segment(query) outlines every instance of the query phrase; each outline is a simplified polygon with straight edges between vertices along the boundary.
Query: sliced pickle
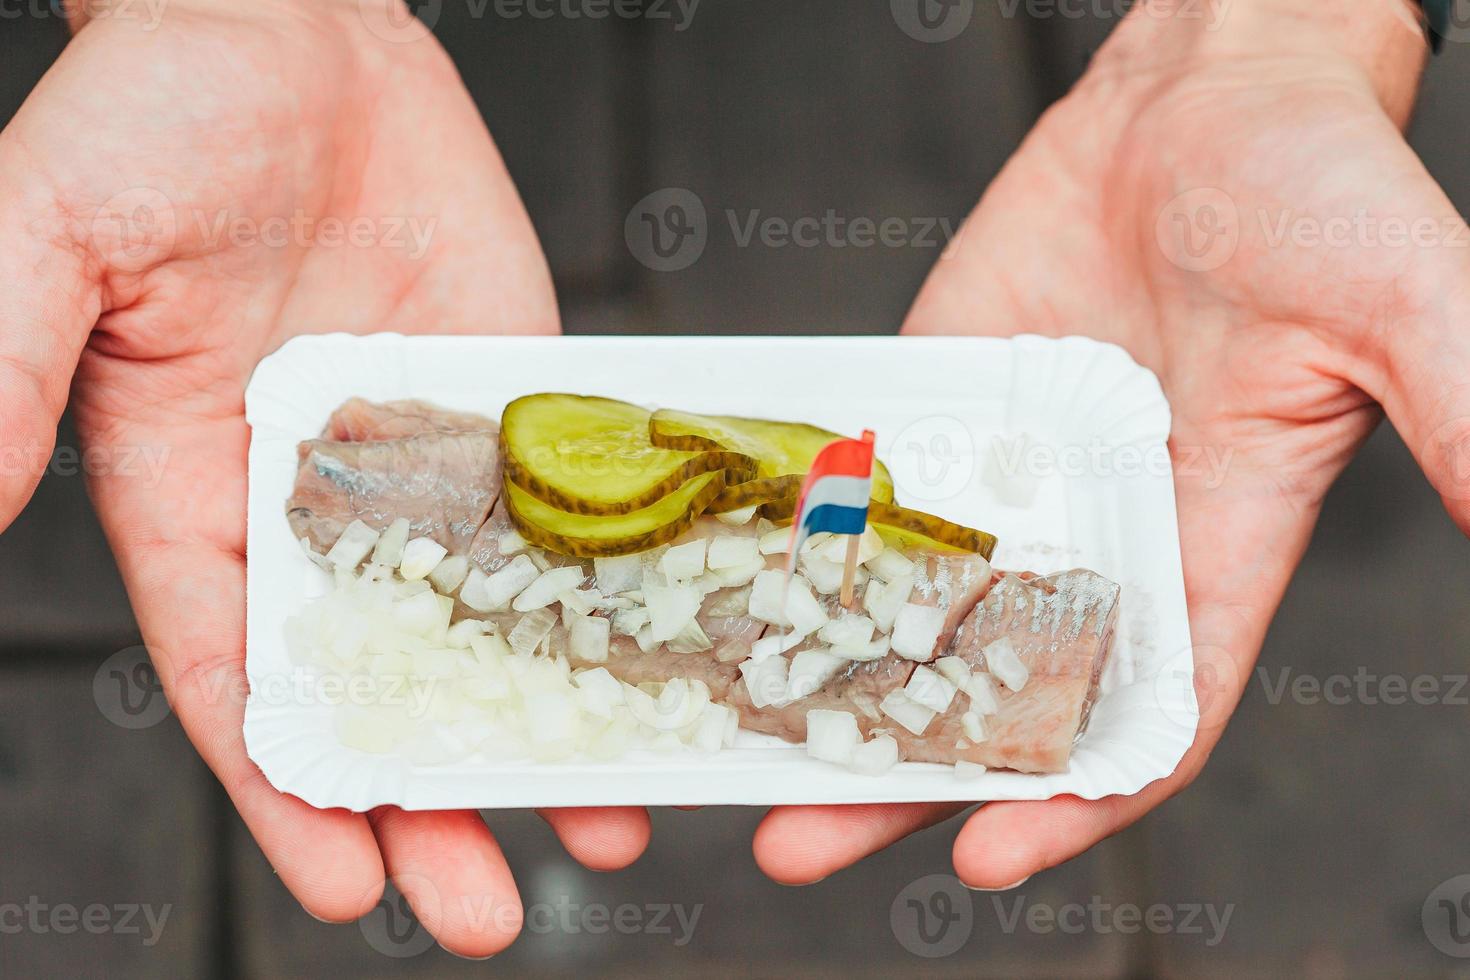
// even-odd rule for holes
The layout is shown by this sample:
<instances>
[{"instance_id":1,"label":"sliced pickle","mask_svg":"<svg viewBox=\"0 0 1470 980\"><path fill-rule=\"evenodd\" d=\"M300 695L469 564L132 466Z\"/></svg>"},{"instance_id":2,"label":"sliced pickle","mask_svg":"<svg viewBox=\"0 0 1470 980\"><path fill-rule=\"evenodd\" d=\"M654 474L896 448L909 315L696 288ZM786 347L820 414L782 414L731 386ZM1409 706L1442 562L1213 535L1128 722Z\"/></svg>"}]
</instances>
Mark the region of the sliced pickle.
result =
<instances>
[{"instance_id":1,"label":"sliced pickle","mask_svg":"<svg viewBox=\"0 0 1470 980\"><path fill-rule=\"evenodd\" d=\"M677 492L693 479L704 474L728 471L720 486L731 486L755 479L757 466L750 457L718 447L681 450L656 447L649 440L651 412L635 405L604 398L563 394L539 394L516 399L502 413L501 440L507 480L515 482L525 494L559 511L583 515L621 515L640 511Z\"/></svg>"},{"instance_id":2,"label":"sliced pickle","mask_svg":"<svg viewBox=\"0 0 1470 980\"><path fill-rule=\"evenodd\" d=\"M785 500L794 501L799 494L803 478L800 474L749 481L728 487L706 508L709 514L720 514L754 505L762 505Z\"/></svg>"},{"instance_id":3,"label":"sliced pickle","mask_svg":"<svg viewBox=\"0 0 1470 980\"><path fill-rule=\"evenodd\" d=\"M874 501L869 504L868 521L887 542L900 550L916 548L960 551L979 554L989 561L998 541L994 535L947 521L934 515ZM785 500L761 506L760 515L778 523L789 523L794 516L795 502Z\"/></svg>"},{"instance_id":4,"label":"sliced pickle","mask_svg":"<svg viewBox=\"0 0 1470 980\"><path fill-rule=\"evenodd\" d=\"M816 455L829 444L843 436L808 424L721 416L705 416L672 410L659 410L651 415L649 439L655 446L688 452L725 450L753 458L758 462L758 476L763 479L792 475L805 476ZM895 497L890 473L881 461L875 460L872 477L872 500L891 503Z\"/></svg>"},{"instance_id":5,"label":"sliced pickle","mask_svg":"<svg viewBox=\"0 0 1470 980\"><path fill-rule=\"evenodd\" d=\"M510 517L521 535L532 544L560 554L578 558L610 557L641 552L669 542L683 534L725 488L723 471L700 474L649 506L629 513L610 515L582 515L559 510L538 499L517 484L508 480L504 483L504 497Z\"/></svg>"}]
</instances>

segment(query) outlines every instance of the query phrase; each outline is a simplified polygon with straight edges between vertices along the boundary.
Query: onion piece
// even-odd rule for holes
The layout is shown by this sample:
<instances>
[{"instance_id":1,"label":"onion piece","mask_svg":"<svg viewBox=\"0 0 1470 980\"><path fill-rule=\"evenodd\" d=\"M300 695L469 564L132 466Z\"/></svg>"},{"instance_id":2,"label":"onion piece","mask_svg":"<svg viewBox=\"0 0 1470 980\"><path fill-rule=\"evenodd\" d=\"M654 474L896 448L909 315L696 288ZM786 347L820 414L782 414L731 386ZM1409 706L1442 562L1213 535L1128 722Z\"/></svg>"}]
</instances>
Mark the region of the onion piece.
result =
<instances>
[{"instance_id":1,"label":"onion piece","mask_svg":"<svg viewBox=\"0 0 1470 980\"><path fill-rule=\"evenodd\" d=\"M738 718L733 709L726 705L712 702L707 704L696 722L687 742L691 747L703 752L715 752L731 743L733 739L731 733L732 728L738 728Z\"/></svg>"},{"instance_id":2,"label":"onion piece","mask_svg":"<svg viewBox=\"0 0 1470 980\"><path fill-rule=\"evenodd\" d=\"M612 626L614 631L624 636L635 636L641 630L648 626L651 618L649 611L643 607L635 607L615 612L612 619Z\"/></svg>"},{"instance_id":3,"label":"onion piece","mask_svg":"<svg viewBox=\"0 0 1470 980\"><path fill-rule=\"evenodd\" d=\"M326 554L326 558L337 570L352 570L357 568L374 548L379 540L379 534L360 520L352 520Z\"/></svg>"},{"instance_id":4,"label":"onion piece","mask_svg":"<svg viewBox=\"0 0 1470 980\"><path fill-rule=\"evenodd\" d=\"M601 595L596 589L583 590L573 589L568 589L558 593L556 599L563 605L564 613L568 611L572 614L578 616L585 616L598 609Z\"/></svg>"},{"instance_id":5,"label":"onion piece","mask_svg":"<svg viewBox=\"0 0 1470 980\"><path fill-rule=\"evenodd\" d=\"M959 690L965 690L968 685L970 674L970 666L965 660L956 656L943 656L933 662L934 669Z\"/></svg>"},{"instance_id":6,"label":"onion piece","mask_svg":"<svg viewBox=\"0 0 1470 980\"><path fill-rule=\"evenodd\" d=\"M518 612L528 612L545 608L556 601L559 593L577 587L586 576L581 566L565 566L544 571L519 593L511 604L511 608ZM487 585L487 592L493 583L494 576L491 576L491 583Z\"/></svg>"},{"instance_id":7,"label":"onion piece","mask_svg":"<svg viewBox=\"0 0 1470 980\"><path fill-rule=\"evenodd\" d=\"M913 576L900 576L882 585L872 578L868 581L864 596L864 608L874 621L879 632L888 633L892 631L898 612L907 601L912 591L913 585Z\"/></svg>"},{"instance_id":8,"label":"onion piece","mask_svg":"<svg viewBox=\"0 0 1470 980\"><path fill-rule=\"evenodd\" d=\"M500 534L497 540L497 547L500 555L513 556L529 549L529 544L523 536L515 529L511 529Z\"/></svg>"},{"instance_id":9,"label":"onion piece","mask_svg":"<svg viewBox=\"0 0 1470 980\"><path fill-rule=\"evenodd\" d=\"M643 562L639 554L605 558L601 557L593 559L597 588L605 594L612 595L622 593L639 588L641 584Z\"/></svg>"},{"instance_id":10,"label":"onion piece","mask_svg":"<svg viewBox=\"0 0 1470 980\"><path fill-rule=\"evenodd\" d=\"M468 559L463 556L447 556L428 574L428 580L434 589L442 594L449 595L454 593L466 579L470 568Z\"/></svg>"},{"instance_id":11,"label":"onion piece","mask_svg":"<svg viewBox=\"0 0 1470 980\"><path fill-rule=\"evenodd\" d=\"M727 569L747 565L760 559L756 538L731 535L720 535L710 540L708 545L707 564L711 570Z\"/></svg>"},{"instance_id":12,"label":"onion piece","mask_svg":"<svg viewBox=\"0 0 1470 980\"><path fill-rule=\"evenodd\" d=\"M696 619L690 619L679 633L667 641L667 645L670 652L680 654L689 654L703 652L713 648L713 643Z\"/></svg>"},{"instance_id":13,"label":"onion piece","mask_svg":"<svg viewBox=\"0 0 1470 980\"><path fill-rule=\"evenodd\" d=\"M611 622L604 617L586 616L574 616L569 625L569 649L572 657L586 662L605 662L609 656Z\"/></svg>"},{"instance_id":14,"label":"onion piece","mask_svg":"<svg viewBox=\"0 0 1470 980\"><path fill-rule=\"evenodd\" d=\"M1000 707L999 696L994 682L989 674L979 671L973 671L969 676L964 688L971 701L972 710L987 715L996 713Z\"/></svg>"},{"instance_id":15,"label":"onion piece","mask_svg":"<svg viewBox=\"0 0 1470 980\"><path fill-rule=\"evenodd\" d=\"M715 515L716 519L727 526L741 526L747 524L755 515L759 505L752 504L732 511L725 512Z\"/></svg>"},{"instance_id":16,"label":"onion piece","mask_svg":"<svg viewBox=\"0 0 1470 980\"><path fill-rule=\"evenodd\" d=\"M993 676L1013 692L1019 692L1029 680L1029 670L1021 660L1008 636L1002 636L989 644L982 650L989 672Z\"/></svg>"},{"instance_id":17,"label":"onion piece","mask_svg":"<svg viewBox=\"0 0 1470 980\"><path fill-rule=\"evenodd\" d=\"M818 709L806 712L807 735L806 740L807 754L813 758L840 765L846 765L851 761L854 751L862 742L855 716L848 712Z\"/></svg>"},{"instance_id":18,"label":"onion piece","mask_svg":"<svg viewBox=\"0 0 1470 980\"><path fill-rule=\"evenodd\" d=\"M881 635L865 644L853 646L849 645L833 646L829 649L833 655L847 661L866 662L880 659L888 653L890 648L889 639L886 635Z\"/></svg>"},{"instance_id":19,"label":"onion piece","mask_svg":"<svg viewBox=\"0 0 1470 980\"><path fill-rule=\"evenodd\" d=\"M850 770L860 775L877 776L889 771L898 761L898 744L890 735L880 735L855 747L852 752L848 764Z\"/></svg>"},{"instance_id":20,"label":"onion piece","mask_svg":"<svg viewBox=\"0 0 1470 980\"><path fill-rule=\"evenodd\" d=\"M809 649L796 653L790 660L785 700L789 702L809 696L822 688L844 665L844 660L824 650Z\"/></svg>"},{"instance_id":21,"label":"onion piece","mask_svg":"<svg viewBox=\"0 0 1470 980\"><path fill-rule=\"evenodd\" d=\"M699 590L687 585L661 586L647 586L643 589L645 601L651 617L651 638L656 642L666 642L683 632L689 623L695 620L703 600L703 595Z\"/></svg>"},{"instance_id":22,"label":"onion piece","mask_svg":"<svg viewBox=\"0 0 1470 980\"><path fill-rule=\"evenodd\" d=\"M862 565L877 557L885 550L885 542L870 523L859 537L857 564ZM817 557L841 565L845 564L850 535L833 535L830 539L820 545L816 550Z\"/></svg>"},{"instance_id":23,"label":"onion piece","mask_svg":"<svg viewBox=\"0 0 1470 980\"><path fill-rule=\"evenodd\" d=\"M769 632L751 644L751 658L758 661L788 651L803 641L804 637L793 632L775 633Z\"/></svg>"},{"instance_id":24,"label":"onion piece","mask_svg":"<svg viewBox=\"0 0 1470 980\"><path fill-rule=\"evenodd\" d=\"M887 546L878 554L867 561L866 565L870 572L886 583L905 576L912 577L915 570L915 563L898 550Z\"/></svg>"},{"instance_id":25,"label":"onion piece","mask_svg":"<svg viewBox=\"0 0 1470 980\"><path fill-rule=\"evenodd\" d=\"M447 548L428 537L419 537L409 541L401 548L401 562L399 566L400 575L407 581L422 580L437 567L440 562L447 554Z\"/></svg>"},{"instance_id":26,"label":"onion piece","mask_svg":"<svg viewBox=\"0 0 1470 980\"><path fill-rule=\"evenodd\" d=\"M712 570L710 573L722 587L737 588L749 585L760 572L765 569L765 560L758 556L749 562L731 567Z\"/></svg>"},{"instance_id":27,"label":"onion piece","mask_svg":"<svg viewBox=\"0 0 1470 980\"><path fill-rule=\"evenodd\" d=\"M548 637L557 622L557 615L547 608L540 608L532 611L523 616L507 636L507 643L516 654L525 657L531 656L539 645Z\"/></svg>"},{"instance_id":28,"label":"onion piece","mask_svg":"<svg viewBox=\"0 0 1470 980\"><path fill-rule=\"evenodd\" d=\"M967 738L973 743L980 743L986 740L988 733L982 717L974 711L967 711L961 715L961 724Z\"/></svg>"},{"instance_id":29,"label":"onion piece","mask_svg":"<svg viewBox=\"0 0 1470 980\"><path fill-rule=\"evenodd\" d=\"M470 649L472 638L484 634L487 624L483 621L472 619L465 619L453 624L447 629L446 642L450 648L463 650Z\"/></svg>"},{"instance_id":30,"label":"onion piece","mask_svg":"<svg viewBox=\"0 0 1470 980\"><path fill-rule=\"evenodd\" d=\"M954 769L954 773L957 778L964 779L975 779L985 774L988 770L986 766L962 760L955 762Z\"/></svg>"},{"instance_id":31,"label":"onion piece","mask_svg":"<svg viewBox=\"0 0 1470 980\"><path fill-rule=\"evenodd\" d=\"M925 662L933 659L937 642L944 625L945 611L937 606L927 606L914 603L905 603L899 610L895 618L891 638L892 650L900 656L914 661Z\"/></svg>"},{"instance_id":32,"label":"onion piece","mask_svg":"<svg viewBox=\"0 0 1470 980\"><path fill-rule=\"evenodd\" d=\"M948 710L956 692L955 685L935 671L920 665L913 672L903 690L910 700L937 713L942 713Z\"/></svg>"},{"instance_id":33,"label":"onion piece","mask_svg":"<svg viewBox=\"0 0 1470 980\"><path fill-rule=\"evenodd\" d=\"M742 662L739 667L752 705L758 709L783 703L787 689L789 662L783 657L775 656L762 659L752 659Z\"/></svg>"},{"instance_id":34,"label":"onion piece","mask_svg":"<svg viewBox=\"0 0 1470 980\"><path fill-rule=\"evenodd\" d=\"M624 685L625 702L635 718L641 723L661 732L675 732L694 722L709 703L709 690L700 680L689 681L682 678L673 678L664 684L657 698L636 687Z\"/></svg>"},{"instance_id":35,"label":"onion piece","mask_svg":"<svg viewBox=\"0 0 1470 980\"><path fill-rule=\"evenodd\" d=\"M903 689L896 689L889 692L879 705L882 712L915 735L922 735L936 714L931 708L913 701Z\"/></svg>"},{"instance_id":36,"label":"onion piece","mask_svg":"<svg viewBox=\"0 0 1470 980\"><path fill-rule=\"evenodd\" d=\"M408 519L400 517L394 520L381 534L373 550L371 562L393 568L399 567L410 530L410 525Z\"/></svg>"},{"instance_id":37,"label":"onion piece","mask_svg":"<svg viewBox=\"0 0 1470 980\"><path fill-rule=\"evenodd\" d=\"M786 554L790 552L791 528L776 528L761 535L758 540L758 552L763 555Z\"/></svg>"},{"instance_id":38,"label":"onion piece","mask_svg":"<svg viewBox=\"0 0 1470 980\"><path fill-rule=\"evenodd\" d=\"M513 600L542 575L533 562L527 555L518 555L509 564L489 575L483 583L484 608L479 611L510 611ZM463 589L460 598L473 608L477 608L465 598ZM467 580L466 589L471 586ZM474 579L473 570L470 577Z\"/></svg>"},{"instance_id":39,"label":"onion piece","mask_svg":"<svg viewBox=\"0 0 1470 980\"><path fill-rule=\"evenodd\" d=\"M842 646L861 647L866 645L872 640L875 628L875 624L871 618L852 613L843 613L822 627L818 632L819 639L832 646Z\"/></svg>"},{"instance_id":40,"label":"onion piece","mask_svg":"<svg viewBox=\"0 0 1470 980\"><path fill-rule=\"evenodd\" d=\"M839 593L845 572L844 565L840 562L833 562L815 555L804 555L800 560L801 570L818 593L824 595L835 595ZM858 566L854 575L854 585L859 588L863 587L868 579L867 572Z\"/></svg>"},{"instance_id":41,"label":"onion piece","mask_svg":"<svg viewBox=\"0 0 1470 980\"><path fill-rule=\"evenodd\" d=\"M707 539L699 538L692 541L668 548L658 561L657 568L669 582L689 582L705 571Z\"/></svg>"},{"instance_id":42,"label":"onion piece","mask_svg":"<svg viewBox=\"0 0 1470 980\"><path fill-rule=\"evenodd\" d=\"M604 668L600 667L581 671L572 676L579 692L579 703L583 710L602 718L612 720L614 716L614 708L624 703L623 685Z\"/></svg>"}]
</instances>

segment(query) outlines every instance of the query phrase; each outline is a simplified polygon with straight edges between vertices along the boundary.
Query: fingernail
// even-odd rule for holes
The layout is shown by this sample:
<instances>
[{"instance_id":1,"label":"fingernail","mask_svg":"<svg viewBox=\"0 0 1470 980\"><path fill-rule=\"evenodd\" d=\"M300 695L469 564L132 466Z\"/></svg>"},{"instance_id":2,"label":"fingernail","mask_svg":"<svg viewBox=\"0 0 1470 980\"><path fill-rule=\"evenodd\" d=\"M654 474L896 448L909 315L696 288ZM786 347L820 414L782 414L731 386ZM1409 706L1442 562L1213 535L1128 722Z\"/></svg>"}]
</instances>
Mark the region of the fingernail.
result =
<instances>
[{"instance_id":1,"label":"fingernail","mask_svg":"<svg viewBox=\"0 0 1470 980\"><path fill-rule=\"evenodd\" d=\"M1012 883L995 888L989 888L965 885L966 888L972 891L989 892L999 892L1011 890L1016 888L1028 881L1031 876L1028 875Z\"/></svg>"},{"instance_id":2,"label":"fingernail","mask_svg":"<svg viewBox=\"0 0 1470 980\"><path fill-rule=\"evenodd\" d=\"M334 925L339 924L316 914L309 908L303 904L302 909L311 917L317 921L324 924Z\"/></svg>"},{"instance_id":3,"label":"fingernail","mask_svg":"<svg viewBox=\"0 0 1470 980\"><path fill-rule=\"evenodd\" d=\"M445 946L441 943L438 943L439 947L446 952L455 957L464 960L477 962L488 960L494 957L497 953L492 953L481 956L472 956L454 951Z\"/></svg>"}]
</instances>

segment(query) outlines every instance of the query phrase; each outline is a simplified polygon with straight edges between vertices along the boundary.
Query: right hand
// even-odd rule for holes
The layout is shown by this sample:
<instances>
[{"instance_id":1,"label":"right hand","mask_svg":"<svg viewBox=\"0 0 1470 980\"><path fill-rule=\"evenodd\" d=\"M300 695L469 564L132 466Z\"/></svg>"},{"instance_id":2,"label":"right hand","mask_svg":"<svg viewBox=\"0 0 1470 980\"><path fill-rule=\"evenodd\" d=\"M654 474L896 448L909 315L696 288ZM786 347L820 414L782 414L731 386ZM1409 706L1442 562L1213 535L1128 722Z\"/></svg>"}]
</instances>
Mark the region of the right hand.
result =
<instances>
[{"instance_id":1,"label":"right hand","mask_svg":"<svg viewBox=\"0 0 1470 980\"><path fill-rule=\"evenodd\" d=\"M246 755L242 734L244 675L245 455L244 386L258 360L294 335L314 332L555 333L560 326L550 277L526 213L476 110L443 50L391 0L252 1L170 0L154 29L97 9L0 137L0 356L0 443L37 462L33 472L0 476L0 529L25 505L45 464L70 389L85 449L113 459L128 447L147 446L169 453L161 482L151 487L122 472L96 472L88 483L164 688L188 735L223 784L282 881L314 916L333 921L353 920L373 907L391 875L441 944L460 955L488 956L515 938L522 916L518 892L496 842L476 812L320 811L275 790ZM640 854L650 834L647 814L637 807L543 813L574 857L600 870L625 866ZM362 241L329 239L324 219L366 232Z\"/></svg>"}]
</instances>

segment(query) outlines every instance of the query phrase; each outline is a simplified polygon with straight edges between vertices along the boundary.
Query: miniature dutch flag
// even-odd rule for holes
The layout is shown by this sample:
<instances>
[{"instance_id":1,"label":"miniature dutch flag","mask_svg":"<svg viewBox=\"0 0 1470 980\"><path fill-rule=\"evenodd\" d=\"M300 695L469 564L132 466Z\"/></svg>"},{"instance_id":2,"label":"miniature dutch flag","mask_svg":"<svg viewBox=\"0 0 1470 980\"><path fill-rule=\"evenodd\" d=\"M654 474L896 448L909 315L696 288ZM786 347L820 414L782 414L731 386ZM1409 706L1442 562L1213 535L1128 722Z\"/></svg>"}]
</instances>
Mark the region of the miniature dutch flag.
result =
<instances>
[{"instance_id":1,"label":"miniature dutch flag","mask_svg":"<svg viewBox=\"0 0 1470 980\"><path fill-rule=\"evenodd\" d=\"M858 542L866 527L871 489L871 477L874 455L874 432L865 430L861 439L845 439L831 443L816 456L804 481L794 514L787 572L788 582L794 573L802 545L810 535L820 532L850 535L841 600L845 606L851 603Z\"/></svg>"}]
</instances>

